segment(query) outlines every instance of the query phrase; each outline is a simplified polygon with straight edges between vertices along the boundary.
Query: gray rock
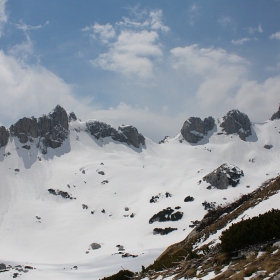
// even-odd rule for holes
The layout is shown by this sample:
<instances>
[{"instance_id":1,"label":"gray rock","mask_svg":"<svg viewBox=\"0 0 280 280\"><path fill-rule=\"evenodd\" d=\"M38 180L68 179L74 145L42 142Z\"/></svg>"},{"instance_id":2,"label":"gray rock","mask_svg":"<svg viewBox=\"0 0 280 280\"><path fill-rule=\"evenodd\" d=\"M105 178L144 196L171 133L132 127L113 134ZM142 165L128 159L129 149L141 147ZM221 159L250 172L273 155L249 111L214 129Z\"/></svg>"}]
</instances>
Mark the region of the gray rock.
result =
<instances>
[{"instance_id":1,"label":"gray rock","mask_svg":"<svg viewBox=\"0 0 280 280\"><path fill-rule=\"evenodd\" d=\"M70 112L69 116L68 117L69 122L73 120L74 121L78 120L77 119L77 118L74 112Z\"/></svg>"},{"instance_id":2,"label":"gray rock","mask_svg":"<svg viewBox=\"0 0 280 280\"><path fill-rule=\"evenodd\" d=\"M145 145L145 140L144 136L140 133L138 131L136 128L130 125L123 125L119 127L118 130L124 134L127 138L128 143L132 145L137 148L141 147L140 146L140 144Z\"/></svg>"},{"instance_id":3,"label":"gray rock","mask_svg":"<svg viewBox=\"0 0 280 280\"><path fill-rule=\"evenodd\" d=\"M102 248L101 247L101 245L97 243L93 243L89 246L92 247L90 248L94 250Z\"/></svg>"},{"instance_id":4,"label":"gray rock","mask_svg":"<svg viewBox=\"0 0 280 280\"><path fill-rule=\"evenodd\" d=\"M246 114L242 113L238 110L230 110L222 119L222 121L220 125L223 129L228 135L231 134L237 133L242 140L245 141L248 136L252 135L251 126L251 122Z\"/></svg>"},{"instance_id":5,"label":"gray rock","mask_svg":"<svg viewBox=\"0 0 280 280\"><path fill-rule=\"evenodd\" d=\"M181 133L184 139L188 142L192 143L196 143L201 140L202 140L205 135L214 128L215 122L214 118L210 116L211 117L206 118L202 121L200 118L196 117L192 117L187 120L184 124L181 130Z\"/></svg>"},{"instance_id":6,"label":"gray rock","mask_svg":"<svg viewBox=\"0 0 280 280\"><path fill-rule=\"evenodd\" d=\"M0 263L0 270L5 270L7 268L5 264L4 263Z\"/></svg>"},{"instance_id":7,"label":"gray rock","mask_svg":"<svg viewBox=\"0 0 280 280\"><path fill-rule=\"evenodd\" d=\"M0 129L0 148L6 145L7 145L9 138L9 133L7 129L3 126L1 126Z\"/></svg>"},{"instance_id":8,"label":"gray rock","mask_svg":"<svg viewBox=\"0 0 280 280\"><path fill-rule=\"evenodd\" d=\"M140 144L145 145L145 138L139 133L138 132L136 128L132 126L120 126L118 130L103 122L95 121L91 120L86 123L87 129L90 133L93 136L97 139L103 139L101 138L111 137L113 140L121 142L126 143L133 146L137 148L139 148Z\"/></svg>"},{"instance_id":9,"label":"gray rock","mask_svg":"<svg viewBox=\"0 0 280 280\"><path fill-rule=\"evenodd\" d=\"M264 147L265 149L269 149L273 148L273 145L269 144L265 144Z\"/></svg>"},{"instance_id":10,"label":"gray rock","mask_svg":"<svg viewBox=\"0 0 280 280\"><path fill-rule=\"evenodd\" d=\"M219 189L227 189L229 185L235 187L240 182L240 178L245 175L244 174L242 170L236 166L227 164L222 164L221 166L216 169L212 172L203 177L203 180L210 184L211 184L211 186L216 188Z\"/></svg>"},{"instance_id":11,"label":"gray rock","mask_svg":"<svg viewBox=\"0 0 280 280\"><path fill-rule=\"evenodd\" d=\"M279 106L278 111L274 113L270 119L271 120L280 119L280 103Z\"/></svg>"},{"instance_id":12,"label":"gray rock","mask_svg":"<svg viewBox=\"0 0 280 280\"><path fill-rule=\"evenodd\" d=\"M33 138L39 138L38 146L39 146L43 154L46 154L49 146L54 149L60 147L67 138L69 134L69 128L68 117L66 111L59 105L57 105L54 110L47 115L43 115L43 116L37 119L33 117L31 118L25 118L21 119L15 124L10 127L10 132L12 137L17 137L21 143L25 143L29 140Z\"/></svg>"}]
</instances>

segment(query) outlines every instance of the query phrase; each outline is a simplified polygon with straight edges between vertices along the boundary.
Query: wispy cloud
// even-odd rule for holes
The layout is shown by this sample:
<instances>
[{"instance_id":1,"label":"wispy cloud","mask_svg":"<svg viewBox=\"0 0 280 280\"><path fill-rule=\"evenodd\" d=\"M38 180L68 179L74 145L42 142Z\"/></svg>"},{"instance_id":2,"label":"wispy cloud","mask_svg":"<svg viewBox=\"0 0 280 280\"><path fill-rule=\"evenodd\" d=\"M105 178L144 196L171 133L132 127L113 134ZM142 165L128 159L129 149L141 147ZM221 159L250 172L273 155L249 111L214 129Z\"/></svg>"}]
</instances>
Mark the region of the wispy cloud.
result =
<instances>
[{"instance_id":1,"label":"wispy cloud","mask_svg":"<svg viewBox=\"0 0 280 280\"><path fill-rule=\"evenodd\" d=\"M7 0L0 0L0 38L3 34L3 30L4 26L7 22L8 21L8 17L5 10L6 6L6 4Z\"/></svg>"},{"instance_id":2,"label":"wispy cloud","mask_svg":"<svg viewBox=\"0 0 280 280\"><path fill-rule=\"evenodd\" d=\"M252 41L252 40L256 41L259 40L255 37L256 38L251 38L245 37L247 38L243 38L238 40L232 40L231 43L235 45L242 45L246 42Z\"/></svg>"},{"instance_id":3,"label":"wispy cloud","mask_svg":"<svg viewBox=\"0 0 280 280\"><path fill-rule=\"evenodd\" d=\"M261 24L259 24L259 26L255 28L251 27L245 28L245 31L246 29L248 33L253 34L257 32L262 33L263 33L263 30Z\"/></svg>"},{"instance_id":4,"label":"wispy cloud","mask_svg":"<svg viewBox=\"0 0 280 280\"><path fill-rule=\"evenodd\" d=\"M190 5L188 9L187 13L189 20L190 24L193 25L194 25L195 22L197 18L200 14L199 10L201 10L198 8L200 7L195 4L192 5Z\"/></svg>"},{"instance_id":5,"label":"wispy cloud","mask_svg":"<svg viewBox=\"0 0 280 280\"><path fill-rule=\"evenodd\" d=\"M233 31L236 31L237 27L237 23L230 17L226 16L223 16L218 19L218 21L219 25L223 28L221 29L229 29Z\"/></svg>"},{"instance_id":6,"label":"wispy cloud","mask_svg":"<svg viewBox=\"0 0 280 280\"><path fill-rule=\"evenodd\" d=\"M280 40L280 32L277 32L269 36L270 39L273 39Z\"/></svg>"}]
</instances>

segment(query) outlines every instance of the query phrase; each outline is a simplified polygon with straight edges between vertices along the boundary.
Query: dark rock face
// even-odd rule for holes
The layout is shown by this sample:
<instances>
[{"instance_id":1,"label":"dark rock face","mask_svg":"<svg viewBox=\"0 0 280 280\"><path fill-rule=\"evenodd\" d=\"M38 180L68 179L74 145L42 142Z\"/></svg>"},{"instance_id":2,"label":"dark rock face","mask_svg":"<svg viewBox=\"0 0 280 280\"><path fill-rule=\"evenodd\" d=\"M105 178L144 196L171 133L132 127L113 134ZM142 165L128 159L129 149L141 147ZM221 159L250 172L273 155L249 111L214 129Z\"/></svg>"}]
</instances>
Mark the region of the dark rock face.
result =
<instances>
[{"instance_id":1,"label":"dark rock face","mask_svg":"<svg viewBox=\"0 0 280 280\"><path fill-rule=\"evenodd\" d=\"M9 137L9 133L5 127L3 126L1 126L0 129L0 148L6 145L7 145Z\"/></svg>"},{"instance_id":2,"label":"dark rock face","mask_svg":"<svg viewBox=\"0 0 280 280\"><path fill-rule=\"evenodd\" d=\"M248 136L252 135L251 126L251 122L246 114L242 113L238 110L231 110L224 116L220 125L226 133L227 135L237 133L241 139L245 141Z\"/></svg>"},{"instance_id":3,"label":"dark rock face","mask_svg":"<svg viewBox=\"0 0 280 280\"><path fill-rule=\"evenodd\" d=\"M145 139L142 134L138 133L137 129L135 127L131 126L120 126L117 130L108 124L102 122L96 121L88 121L86 125L88 130L92 136L93 136L97 139L108 137L111 137L113 140L121 142L126 143L135 147L138 148L140 147L140 144L145 145Z\"/></svg>"},{"instance_id":4,"label":"dark rock face","mask_svg":"<svg viewBox=\"0 0 280 280\"><path fill-rule=\"evenodd\" d=\"M67 138L69 134L69 129L68 116L65 110L59 105L57 105L54 110L47 115L43 115L43 116L37 119L33 117L31 118L25 118L21 119L15 124L10 127L11 136L17 137L21 143L26 143L31 138L29 137L35 138L39 137L39 141L38 146L40 147L43 154L47 154L47 148L50 147L54 149L60 147Z\"/></svg>"},{"instance_id":5,"label":"dark rock face","mask_svg":"<svg viewBox=\"0 0 280 280\"><path fill-rule=\"evenodd\" d=\"M188 197L185 197L184 202L190 202L194 201L194 197L190 196L186 196Z\"/></svg>"},{"instance_id":6,"label":"dark rock face","mask_svg":"<svg viewBox=\"0 0 280 280\"><path fill-rule=\"evenodd\" d=\"M187 120L184 124L181 130L181 133L184 139L188 142L192 143L196 143L201 140L202 140L205 135L214 128L215 122L214 118L210 117L206 118L202 121L200 118L196 117L192 117Z\"/></svg>"},{"instance_id":7,"label":"dark rock face","mask_svg":"<svg viewBox=\"0 0 280 280\"><path fill-rule=\"evenodd\" d=\"M70 112L68 119L69 122L73 120L74 121L78 120L77 119L77 118L74 112Z\"/></svg>"},{"instance_id":8,"label":"dark rock face","mask_svg":"<svg viewBox=\"0 0 280 280\"><path fill-rule=\"evenodd\" d=\"M223 164L222 165L204 177L203 176L203 180L212 185L210 186L219 189L227 189L229 185L235 187L240 182L240 178L245 175L244 174L242 170L236 166L233 165Z\"/></svg>"},{"instance_id":9,"label":"dark rock face","mask_svg":"<svg viewBox=\"0 0 280 280\"><path fill-rule=\"evenodd\" d=\"M161 222L172 221L176 221L180 220L183 216L183 212L180 212L178 211L174 213L174 209L173 209L169 207L165 209L164 209L153 216L149 221L150 225L151 224L155 222Z\"/></svg>"},{"instance_id":10,"label":"dark rock face","mask_svg":"<svg viewBox=\"0 0 280 280\"><path fill-rule=\"evenodd\" d=\"M280 119L280 104L278 110L278 111L274 113L270 119L271 120Z\"/></svg>"},{"instance_id":11,"label":"dark rock face","mask_svg":"<svg viewBox=\"0 0 280 280\"><path fill-rule=\"evenodd\" d=\"M6 269L6 265L4 263L0 263L0 270L5 270Z\"/></svg>"},{"instance_id":12,"label":"dark rock face","mask_svg":"<svg viewBox=\"0 0 280 280\"><path fill-rule=\"evenodd\" d=\"M92 250L100 249L101 247L101 245L97 243L92 243L90 246Z\"/></svg>"},{"instance_id":13,"label":"dark rock face","mask_svg":"<svg viewBox=\"0 0 280 280\"><path fill-rule=\"evenodd\" d=\"M170 227L166 228L162 229L164 228L154 228L153 233L154 235L158 234L162 235L166 235L173 231L177 230L177 228L173 228Z\"/></svg>"},{"instance_id":14,"label":"dark rock face","mask_svg":"<svg viewBox=\"0 0 280 280\"><path fill-rule=\"evenodd\" d=\"M140 133L138 133L138 130L134 127L130 125L124 126L125 125L118 127L118 130L122 132L127 138L128 143L132 145L137 148L139 148L140 144L145 145L145 140L144 136Z\"/></svg>"},{"instance_id":15,"label":"dark rock face","mask_svg":"<svg viewBox=\"0 0 280 280\"><path fill-rule=\"evenodd\" d=\"M73 199L73 197L67 192L62 191L60 190L48 189L49 193L55 195L57 195L61 196L66 199Z\"/></svg>"}]
</instances>

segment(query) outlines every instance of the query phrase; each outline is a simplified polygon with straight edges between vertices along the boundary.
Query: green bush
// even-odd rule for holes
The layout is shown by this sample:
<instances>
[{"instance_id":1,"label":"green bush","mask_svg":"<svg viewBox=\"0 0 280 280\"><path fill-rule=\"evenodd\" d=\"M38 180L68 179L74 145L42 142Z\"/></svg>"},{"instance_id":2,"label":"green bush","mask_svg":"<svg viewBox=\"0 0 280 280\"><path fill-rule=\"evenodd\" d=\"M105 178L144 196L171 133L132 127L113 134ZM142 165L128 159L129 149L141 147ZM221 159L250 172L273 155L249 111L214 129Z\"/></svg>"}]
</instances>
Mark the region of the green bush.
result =
<instances>
[{"instance_id":1,"label":"green bush","mask_svg":"<svg viewBox=\"0 0 280 280\"><path fill-rule=\"evenodd\" d=\"M231 252L235 250L240 249L252 245L268 241L274 238L280 238L280 210L273 209L266 213L232 225L230 228L222 232L221 238L221 247L222 251L227 252Z\"/></svg>"}]
</instances>

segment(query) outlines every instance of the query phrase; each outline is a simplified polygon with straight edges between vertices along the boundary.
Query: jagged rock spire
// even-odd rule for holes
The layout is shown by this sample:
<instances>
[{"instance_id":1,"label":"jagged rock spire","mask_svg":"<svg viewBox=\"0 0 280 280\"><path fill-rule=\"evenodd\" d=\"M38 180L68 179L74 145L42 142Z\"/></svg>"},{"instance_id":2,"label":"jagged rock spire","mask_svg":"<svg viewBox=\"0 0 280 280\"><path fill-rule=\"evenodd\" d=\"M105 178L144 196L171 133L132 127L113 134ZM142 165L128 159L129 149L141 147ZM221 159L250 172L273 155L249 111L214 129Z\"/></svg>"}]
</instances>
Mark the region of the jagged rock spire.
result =
<instances>
[{"instance_id":1,"label":"jagged rock spire","mask_svg":"<svg viewBox=\"0 0 280 280\"><path fill-rule=\"evenodd\" d=\"M278 111L274 113L270 119L271 120L280 119L280 103L279 106Z\"/></svg>"}]
</instances>

